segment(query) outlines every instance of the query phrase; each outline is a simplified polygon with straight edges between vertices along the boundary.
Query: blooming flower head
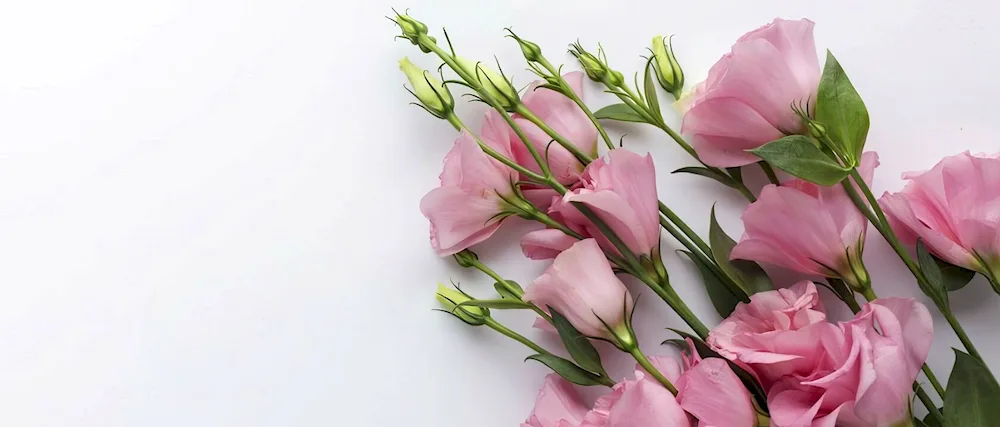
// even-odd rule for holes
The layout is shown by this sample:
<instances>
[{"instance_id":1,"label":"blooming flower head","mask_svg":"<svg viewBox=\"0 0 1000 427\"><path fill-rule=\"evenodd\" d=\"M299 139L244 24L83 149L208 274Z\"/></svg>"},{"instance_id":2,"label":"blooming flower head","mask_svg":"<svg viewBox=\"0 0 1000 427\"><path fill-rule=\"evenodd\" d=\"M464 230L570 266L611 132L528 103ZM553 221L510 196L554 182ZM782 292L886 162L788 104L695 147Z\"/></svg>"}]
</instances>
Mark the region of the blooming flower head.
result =
<instances>
[{"instance_id":1,"label":"blooming flower head","mask_svg":"<svg viewBox=\"0 0 1000 427\"><path fill-rule=\"evenodd\" d=\"M751 260L775 265L802 273L840 278L857 289L867 286L869 279L860 258L868 224L867 219L856 207L841 186L824 187L801 180L794 180L780 186L770 185L763 189L757 201L749 205L742 217L745 227L744 236L731 253L731 258ZM859 170L865 181L870 183L878 162L877 153L871 152L863 154Z\"/></svg>"},{"instance_id":2,"label":"blooming flower head","mask_svg":"<svg viewBox=\"0 0 1000 427\"><path fill-rule=\"evenodd\" d=\"M909 182L901 192L887 193L879 201L889 217L890 223L903 240L911 244L919 237L930 251L947 262L980 272L990 279L996 289L1000 289L1000 175L1000 158L994 156L976 155L966 152L945 158L930 170L922 173L908 173L903 175Z\"/></svg>"},{"instance_id":3,"label":"blooming flower head","mask_svg":"<svg viewBox=\"0 0 1000 427\"><path fill-rule=\"evenodd\" d=\"M813 37L813 22L806 20L790 20L776 19L772 23L744 35L733 46L731 52L726 54L711 68L707 80L698 85L694 92L679 103L688 107L684 116L682 131L691 135L692 144L704 163L719 167L733 167L756 163L760 159L745 151L790 134L804 131L801 118L792 110L791 105L814 100L821 75Z\"/></svg>"}]
</instances>

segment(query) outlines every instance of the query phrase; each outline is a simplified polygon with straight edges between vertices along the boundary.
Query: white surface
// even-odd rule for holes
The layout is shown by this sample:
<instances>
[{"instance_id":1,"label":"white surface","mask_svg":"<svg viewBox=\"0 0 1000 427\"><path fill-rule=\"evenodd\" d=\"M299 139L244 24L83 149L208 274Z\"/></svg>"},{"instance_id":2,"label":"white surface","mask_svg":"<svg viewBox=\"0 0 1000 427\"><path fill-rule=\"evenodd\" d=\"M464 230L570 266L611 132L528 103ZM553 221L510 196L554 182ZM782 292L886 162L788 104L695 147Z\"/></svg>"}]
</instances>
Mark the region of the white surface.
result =
<instances>
[{"instance_id":1,"label":"white surface","mask_svg":"<svg viewBox=\"0 0 1000 427\"><path fill-rule=\"evenodd\" d=\"M421 195L435 186L441 159L454 138L449 126L412 107L395 62L405 54L428 69L439 64L404 41L392 41L397 29L385 18L391 4L357 1L104 1L4 1L0 11L0 426L516 426L528 413L546 369L521 360L530 353L517 344L432 311L434 282L461 281L470 291L488 296L491 282L434 256L427 242L427 223L416 208ZM495 53L521 84L529 82L515 43L502 37L505 25L539 44L553 61L572 63L563 48L577 38L592 49L601 40L615 68L636 71L651 35L676 33L675 47L691 83L697 82L738 36L778 16L815 19L817 44L834 50L868 104L873 123L868 145L883 155L875 190L898 189L900 171L930 167L939 157L962 150L997 151L998 6L985 1L704 2L509 1L493 2L411 0L391 5L406 8L436 31L446 24L458 50L470 58L488 59ZM706 231L709 208L717 200L723 226L738 237L740 199L708 180L666 174L690 160L659 133L640 126L615 126L632 150L654 152L660 174L660 196L701 232ZM952 297L959 318L992 361L1000 356L993 337L1000 300L980 278ZM524 261L515 246L518 235L534 226L511 224L494 242L476 250L496 270L527 285L546 263ZM880 295L916 295L915 284L875 232L865 255ZM683 326L647 294L640 304L642 341L650 353L667 351L655 345L668 336L664 326ZM691 267L668 254L668 266L680 292L710 324L717 321ZM931 364L945 378L957 341L939 317ZM532 337L529 315L501 317ZM463 117L477 124L482 105L462 105ZM587 94L595 107L610 102L592 86ZM628 361L611 355L617 376L627 372Z\"/></svg>"}]
</instances>

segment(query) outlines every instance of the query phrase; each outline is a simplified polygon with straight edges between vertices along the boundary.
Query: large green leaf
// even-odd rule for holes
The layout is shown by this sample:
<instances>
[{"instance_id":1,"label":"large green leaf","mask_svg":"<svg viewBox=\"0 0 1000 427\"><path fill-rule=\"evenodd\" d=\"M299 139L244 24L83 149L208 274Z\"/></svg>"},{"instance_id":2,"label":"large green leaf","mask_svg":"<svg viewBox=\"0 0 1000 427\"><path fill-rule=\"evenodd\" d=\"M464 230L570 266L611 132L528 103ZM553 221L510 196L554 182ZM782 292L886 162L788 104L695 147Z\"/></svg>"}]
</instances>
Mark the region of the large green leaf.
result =
<instances>
[{"instance_id":1,"label":"large green leaf","mask_svg":"<svg viewBox=\"0 0 1000 427\"><path fill-rule=\"evenodd\" d=\"M799 135L790 135L749 151L775 167L804 180L825 186L832 186L838 184L849 174L850 170L843 167L820 150L809 137Z\"/></svg>"},{"instance_id":2,"label":"large green leaf","mask_svg":"<svg viewBox=\"0 0 1000 427\"><path fill-rule=\"evenodd\" d=\"M565 379L577 385L586 386L600 385L599 377L581 368L570 361L560 357L548 354L535 354L528 357L526 360L534 360L544 364Z\"/></svg>"},{"instance_id":3,"label":"large green leaf","mask_svg":"<svg viewBox=\"0 0 1000 427\"><path fill-rule=\"evenodd\" d=\"M744 295L751 295L755 293L774 289L770 280L762 268L754 262L746 260L730 260L730 254L736 243L732 238L728 236L718 223L713 205L710 220L709 242L713 257L717 264L730 280L742 290Z\"/></svg>"},{"instance_id":4,"label":"large green leaf","mask_svg":"<svg viewBox=\"0 0 1000 427\"><path fill-rule=\"evenodd\" d=\"M701 260L696 257L690 252L681 250L681 252L688 256L697 267L702 277L707 292L713 305L720 316L724 318L729 316L741 300L749 300L744 293L742 297L735 295L731 289L717 277L715 273Z\"/></svg>"},{"instance_id":5,"label":"large green leaf","mask_svg":"<svg viewBox=\"0 0 1000 427\"><path fill-rule=\"evenodd\" d=\"M551 307L548 307L553 321L553 325L556 329L563 343L570 355L580 367L597 375L606 375L605 371L602 365L599 353L591 343L589 338L580 333L565 317Z\"/></svg>"},{"instance_id":6,"label":"large green leaf","mask_svg":"<svg viewBox=\"0 0 1000 427\"><path fill-rule=\"evenodd\" d=\"M863 101L837 60L831 52L827 51L826 62L817 93L815 119L823 124L827 131L827 135L836 143L844 147L847 154L853 156L852 161L860 159L869 129L870 121L868 112Z\"/></svg>"},{"instance_id":7,"label":"large green leaf","mask_svg":"<svg viewBox=\"0 0 1000 427\"><path fill-rule=\"evenodd\" d=\"M600 119L606 119L619 121L645 123L648 122L630 107L622 102L618 104L613 104L600 109L594 113L595 118Z\"/></svg>"},{"instance_id":8,"label":"large green leaf","mask_svg":"<svg viewBox=\"0 0 1000 427\"><path fill-rule=\"evenodd\" d=\"M996 427L1000 421L1000 387L987 366L977 359L959 350L955 350L955 363L948 381L944 405L945 426L968 427Z\"/></svg>"}]
</instances>

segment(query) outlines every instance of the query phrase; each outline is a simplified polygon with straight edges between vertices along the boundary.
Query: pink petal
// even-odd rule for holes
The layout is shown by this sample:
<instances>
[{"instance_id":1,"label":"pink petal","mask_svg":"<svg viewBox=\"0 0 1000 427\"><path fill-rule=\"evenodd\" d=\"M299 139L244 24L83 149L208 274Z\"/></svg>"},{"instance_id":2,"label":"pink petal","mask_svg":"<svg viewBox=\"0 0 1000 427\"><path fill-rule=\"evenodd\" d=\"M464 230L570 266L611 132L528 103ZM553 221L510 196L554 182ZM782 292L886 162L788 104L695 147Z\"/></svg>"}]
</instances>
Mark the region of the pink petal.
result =
<instances>
[{"instance_id":1,"label":"pink petal","mask_svg":"<svg viewBox=\"0 0 1000 427\"><path fill-rule=\"evenodd\" d=\"M582 421L588 410L573 387L569 382L555 374L548 374L538 393L534 409L528 418L525 425L532 427L558 427L563 422L568 422L572 425L577 425Z\"/></svg>"},{"instance_id":2,"label":"pink petal","mask_svg":"<svg viewBox=\"0 0 1000 427\"><path fill-rule=\"evenodd\" d=\"M559 230L553 229L544 229L531 232L522 237L521 242L521 249L525 256L530 259L537 260L552 259L570 247L579 240Z\"/></svg>"},{"instance_id":3,"label":"pink petal","mask_svg":"<svg viewBox=\"0 0 1000 427\"><path fill-rule=\"evenodd\" d=\"M756 413L751 402L751 396L740 380L724 360L717 358L708 358L700 362L692 369L684 373L676 385L679 391L677 398L682 408L700 420L699 426L753 427L756 422Z\"/></svg>"},{"instance_id":4,"label":"pink petal","mask_svg":"<svg viewBox=\"0 0 1000 427\"><path fill-rule=\"evenodd\" d=\"M431 235L432 245L439 255L446 256L459 252L490 237L498 228L502 220L496 217L500 209L500 201L495 194L469 193L457 187L439 187L426 194L421 200L420 207L421 211L431 224Z\"/></svg>"}]
</instances>

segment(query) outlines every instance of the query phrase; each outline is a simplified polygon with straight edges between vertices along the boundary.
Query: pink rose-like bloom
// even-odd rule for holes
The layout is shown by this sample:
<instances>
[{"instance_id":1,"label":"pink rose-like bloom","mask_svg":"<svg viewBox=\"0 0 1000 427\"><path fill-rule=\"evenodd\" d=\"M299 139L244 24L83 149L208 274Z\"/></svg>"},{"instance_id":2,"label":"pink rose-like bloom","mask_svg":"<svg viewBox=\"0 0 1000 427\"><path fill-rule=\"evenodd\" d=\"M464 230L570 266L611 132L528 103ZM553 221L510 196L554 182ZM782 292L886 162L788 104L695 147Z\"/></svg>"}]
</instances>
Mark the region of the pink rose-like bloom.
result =
<instances>
[{"instance_id":1,"label":"pink rose-like bloom","mask_svg":"<svg viewBox=\"0 0 1000 427\"><path fill-rule=\"evenodd\" d=\"M550 374L546 376L543 386L539 390L534 409L521 427L578 427L590 409L582 403L579 395L570 383L556 374Z\"/></svg>"},{"instance_id":2,"label":"pink rose-like bloom","mask_svg":"<svg viewBox=\"0 0 1000 427\"><path fill-rule=\"evenodd\" d=\"M800 133L803 129L802 119L792 110L791 105L814 99L821 75L813 35L814 23L808 20L791 20L775 19L772 23L744 35L733 46L731 52L726 54L711 68L707 80L697 86L693 94L680 103L691 106L684 115L682 131L691 135L692 144L703 162L713 166L724 167L742 166L760 161L757 157L745 151L790 134Z\"/></svg>"},{"instance_id":3,"label":"pink rose-like bloom","mask_svg":"<svg viewBox=\"0 0 1000 427\"><path fill-rule=\"evenodd\" d=\"M592 209L597 216L602 219L632 252L638 255L649 254L659 242L659 211L654 166L650 155L641 156L625 149L616 149L589 164L582 177L581 187L565 194L561 199L554 201L550 209L552 216L574 230L597 239L601 247L613 253L618 253L617 249L572 203L581 203ZM529 258L542 259L564 249L569 240L558 236L549 229L526 234L522 241L522 249Z\"/></svg>"},{"instance_id":4,"label":"pink rose-like bloom","mask_svg":"<svg viewBox=\"0 0 1000 427\"><path fill-rule=\"evenodd\" d=\"M744 259L771 264L802 273L841 278L851 284L857 285L868 281L860 256L868 224L866 217L855 206L841 186L824 187L801 180L794 180L780 186L768 185L762 191L757 201L749 205L742 216L746 232L730 254L733 259ZM862 155L859 171L866 182L871 183L879 157L872 151Z\"/></svg>"},{"instance_id":5,"label":"pink rose-like bloom","mask_svg":"<svg viewBox=\"0 0 1000 427\"><path fill-rule=\"evenodd\" d=\"M911 386L928 354L933 335L932 322L926 307L910 298L882 298L869 303L853 320L836 324L827 322L819 309L815 287L810 283L801 283L786 291L770 291L753 295L750 305L740 304L731 316L710 333L708 342L721 354L747 364L759 375L768 396L768 404L774 425L821 427L876 427L894 424L909 417L909 399Z\"/></svg>"},{"instance_id":6,"label":"pink rose-like bloom","mask_svg":"<svg viewBox=\"0 0 1000 427\"><path fill-rule=\"evenodd\" d=\"M565 317L578 331L587 336L611 338L612 331L607 330L606 324L618 333L625 325L625 317L631 310L633 300L625 286L615 275L606 257L594 239L586 239L577 242L557 256L550 267L526 289L524 299L537 305L545 310L550 306Z\"/></svg>"},{"instance_id":7,"label":"pink rose-like bloom","mask_svg":"<svg viewBox=\"0 0 1000 427\"><path fill-rule=\"evenodd\" d=\"M592 157L597 153L598 133L596 128L584 111L571 99L555 91L538 87L544 82L536 81L530 85L522 99L523 104L536 116L584 153ZM578 180L585 166L576 157L536 125L522 116L515 114L512 118L541 157L548 160L550 170L557 180L564 184L572 184ZM484 129L484 135L499 140L508 141L517 163L535 172L541 171L527 147L518 138L513 130L504 121L497 112L492 110L486 113L487 122L491 122L491 127ZM583 72L572 72L562 75L571 87L582 99L583 95Z\"/></svg>"},{"instance_id":8,"label":"pink rose-like bloom","mask_svg":"<svg viewBox=\"0 0 1000 427\"><path fill-rule=\"evenodd\" d=\"M931 252L948 262L982 273L996 284L1000 266L1000 158L995 156L975 155L966 152L944 158L930 170L922 173L907 173L902 177L910 181L900 193L886 193L879 202L888 215L891 224L903 240L913 245L919 236Z\"/></svg>"},{"instance_id":9,"label":"pink rose-like bloom","mask_svg":"<svg viewBox=\"0 0 1000 427\"><path fill-rule=\"evenodd\" d=\"M462 132L444 159L444 169L440 176L440 186L429 192L421 199L420 210L429 221L432 246L439 255L446 256L459 252L490 237L499 227L506 215L497 215L505 211L505 202L500 198L514 195L513 184L517 179L514 171L485 153L470 134ZM485 143L501 153L509 156L509 150L503 141L485 139Z\"/></svg>"}]
</instances>

